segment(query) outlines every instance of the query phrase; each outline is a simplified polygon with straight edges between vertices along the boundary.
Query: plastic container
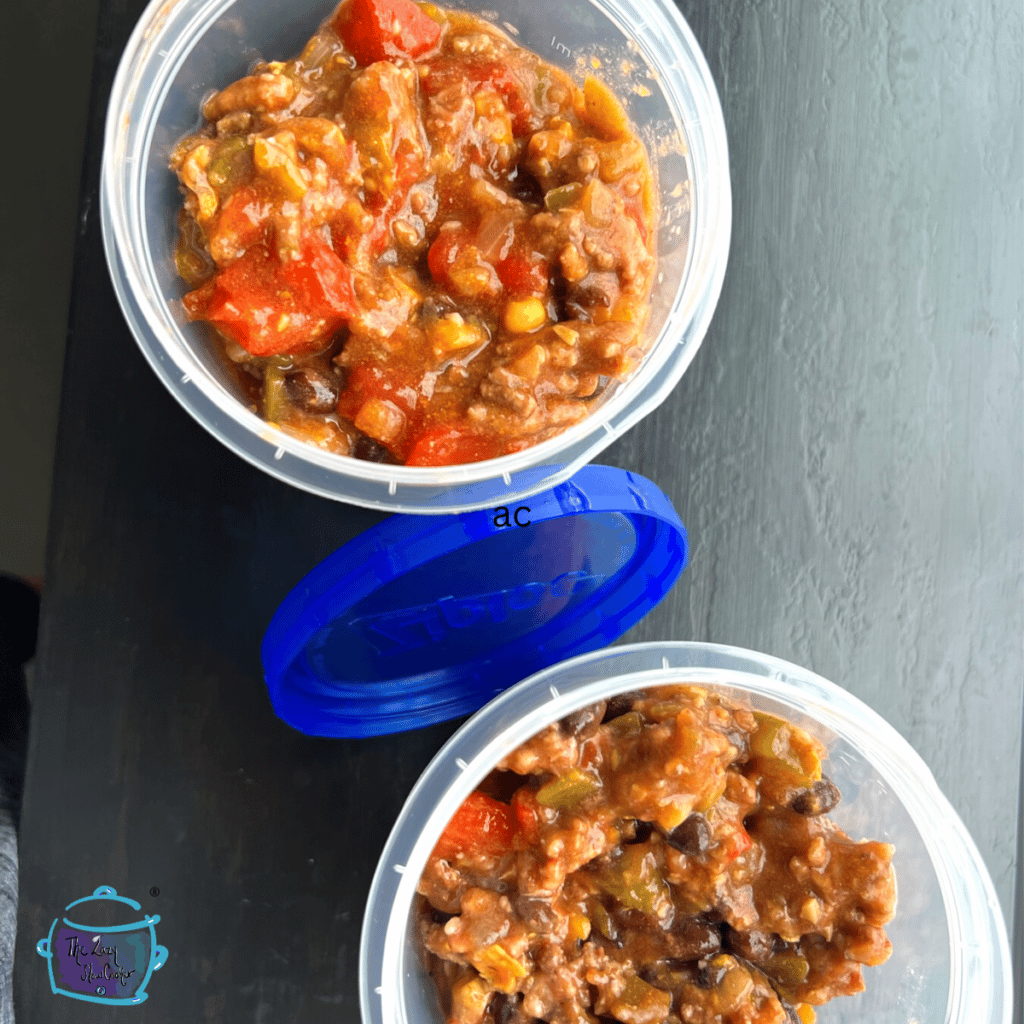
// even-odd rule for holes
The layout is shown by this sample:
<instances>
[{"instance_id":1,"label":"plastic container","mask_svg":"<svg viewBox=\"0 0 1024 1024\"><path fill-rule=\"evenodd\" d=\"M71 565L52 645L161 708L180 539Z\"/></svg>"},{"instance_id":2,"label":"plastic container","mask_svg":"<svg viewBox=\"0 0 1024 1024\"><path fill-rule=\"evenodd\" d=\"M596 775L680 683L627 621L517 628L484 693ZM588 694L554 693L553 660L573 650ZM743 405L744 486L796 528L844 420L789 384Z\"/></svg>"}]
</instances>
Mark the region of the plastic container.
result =
<instances>
[{"instance_id":1,"label":"plastic container","mask_svg":"<svg viewBox=\"0 0 1024 1024\"><path fill-rule=\"evenodd\" d=\"M652 295L649 355L635 375L589 417L560 436L519 453L480 463L438 468L385 466L322 452L267 424L239 400L237 386L219 360L200 325L186 322L177 302L187 289L175 272L176 214L182 201L167 159L176 140L196 127L203 96L245 74L255 60L292 58L335 6L332 0L298 3L284 0L152 0L131 36L113 85L106 130L101 187L101 220L106 253L118 300L143 353L167 388L206 429L239 455L279 479L321 495L369 507L419 513L458 512L532 494L566 479L665 399L695 355L718 300L729 246L731 204L725 131L715 87L695 39L673 5L665 0L569 0L555 9L522 0L456 0L448 5L489 16L524 46L569 69L598 70L619 93L651 153L660 189L659 273Z\"/></svg>"},{"instance_id":2,"label":"plastic container","mask_svg":"<svg viewBox=\"0 0 1024 1024\"><path fill-rule=\"evenodd\" d=\"M897 914L887 929L894 951L886 965L865 969L866 992L851 998L837 998L819 1010L818 1024L1004 1024L1011 1016L1010 964L1006 933L992 885L974 844L920 757L884 720L844 690L807 671L779 660L734 648L693 643L661 643L618 647L585 655L544 670L505 692L470 719L434 758L412 792L384 849L368 898L360 952L361 1007L364 1024L442 1024L433 987L414 948L411 909L418 879L438 836L455 810L502 756L549 723L580 707L618 692L681 680L694 681L749 700L755 707L789 718L823 741L830 751L826 769L844 795L831 817L852 837L893 842L898 885Z\"/></svg>"}]
</instances>

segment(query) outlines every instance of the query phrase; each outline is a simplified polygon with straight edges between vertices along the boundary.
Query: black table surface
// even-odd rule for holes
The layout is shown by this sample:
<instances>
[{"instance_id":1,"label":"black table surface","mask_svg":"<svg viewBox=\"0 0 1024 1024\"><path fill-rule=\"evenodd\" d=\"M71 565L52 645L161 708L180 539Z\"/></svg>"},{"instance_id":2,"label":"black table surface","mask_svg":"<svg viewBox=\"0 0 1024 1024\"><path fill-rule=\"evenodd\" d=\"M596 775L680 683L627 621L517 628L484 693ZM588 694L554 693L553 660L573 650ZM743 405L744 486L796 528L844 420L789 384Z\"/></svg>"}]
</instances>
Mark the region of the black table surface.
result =
<instances>
[{"instance_id":1,"label":"black table surface","mask_svg":"<svg viewBox=\"0 0 1024 1024\"><path fill-rule=\"evenodd\" d=\"M649 476L671 497L691 535L691 564L673 592L623 640L694 639L746 646L798 662L843 685L883 715L919 750L977 842L1010 925L1017 868L1022 704L1022 467L1020 9L1009 0L833 4L682 1L681 6L708 57L728 123L735 217L730 264L717 314L694 364L667 402L599 459ZM98 169L104 109L118 58L143 5L140 0L104 0L101 6L63 398L23 831L16 1001L19 1022L108 1020L114 1011L144 1022L357 1022L357 953L363 906L378 855L407 791L455 723L373 741L309 739L275 719L263 685L257 645L276 605L309 567L383 516L310 496L259 473L218 445L175 403L144 363L120 315L104 265L98 221ZM120 1011L54 997L35 944L64 905L105 884L139 900L171 954L142 1006Z\"/></svg>"}]
</instances>

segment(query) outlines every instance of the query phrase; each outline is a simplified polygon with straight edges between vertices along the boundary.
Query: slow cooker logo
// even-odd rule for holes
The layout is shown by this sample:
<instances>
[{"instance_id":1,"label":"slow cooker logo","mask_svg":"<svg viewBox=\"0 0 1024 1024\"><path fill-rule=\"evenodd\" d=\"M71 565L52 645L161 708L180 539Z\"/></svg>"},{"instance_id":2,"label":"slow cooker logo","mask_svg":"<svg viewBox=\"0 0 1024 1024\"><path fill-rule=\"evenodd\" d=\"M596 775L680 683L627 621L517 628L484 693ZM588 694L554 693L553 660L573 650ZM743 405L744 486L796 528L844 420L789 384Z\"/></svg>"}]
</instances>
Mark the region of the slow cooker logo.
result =
<instances>
[{"instance_id":1,"label":"slow cooker logo","mask_svg":"<svg viewBox=\"0 0 1024 1024\"><path fill-rule=\"evenodd\" d=\"M394 654L444 640L455 630L491 623L498 624L518 613L536 607L547 594L555 598L565 598L594 590L607 577L577 570L564 573L548 582L531 582L512 588L458 598L451 596L426 604L362 616L351 620L350 626L360 631L366 642L382 655Z\"/></svg>"},{"instance_id":2,"label":"slow cooker logo","mask_svg":"<svg viewBox=\"0 0 1024 1024\"><path fill-rule=\"evenodd\" d=\"M141 912L141 904L120 895L110 886L99 886L91 895L68 904L63 917L54 919L47 937L37 943L37 953L47 960L51 988L54 993L85 1001L113 1005L131 1005L141 1003L148 998L146 987L153 972L164 965L169 951L156 943L155 927L160 915L142 915L141 919L125 910ZM132 918L129 922L110 925L96 923L115 916Z\"/></svg>"}]
</instances>

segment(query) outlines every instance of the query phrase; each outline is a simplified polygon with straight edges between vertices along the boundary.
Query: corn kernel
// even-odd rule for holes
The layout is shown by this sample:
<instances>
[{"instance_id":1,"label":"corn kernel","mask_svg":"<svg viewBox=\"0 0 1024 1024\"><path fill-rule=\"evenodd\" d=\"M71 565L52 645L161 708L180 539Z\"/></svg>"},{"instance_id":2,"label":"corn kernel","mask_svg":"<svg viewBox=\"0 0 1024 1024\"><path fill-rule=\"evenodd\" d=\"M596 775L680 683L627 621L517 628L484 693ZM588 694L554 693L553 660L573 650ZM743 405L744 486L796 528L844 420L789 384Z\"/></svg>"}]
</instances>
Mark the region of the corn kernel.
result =
<instances>
[{"instance_id":1,"label":"corn kernel","mask_svg":"<svg viewBox=\"0 0 1024 1024\"><path fill-rule=\"evenodd\" d=\"M802 904L800 912L800 917L812 924L816 924L820 919L822 915L822 907L820 902L814 897L810 897Z\"/></svg>"},{"instance_id":2,"label":"corn kernel","mask_svg":"<svg viewBox=\"0 0 1024 1024\"><path fill-rule=\"evenodd\" d=\"M453 318L444 318L433 321L426 329L426 334L435 354L441 356L477 346L485 340L484 331L477 325Z\"/></svg>"},{"instance_id":3,"label":"corn kernel","mask_svg":"<svg viewBox=\"0 0 1024 1024\"><path fill-rule=\"evenodd\" d=\"M487 982L499 991L510 993L515 990L518 981L527 976L529 972L527 967L497 943L478 952L469 954L468 958Z\"/></svg>"},{"instance_id":4,"label":"corn kernel","mask_svg":"<svg viewBox=\"0 0 1024 1024\"><path fill-rule=\"evenodd\" d=\"M539 298L532 297L520 300L512 300L506 304L503 321L506 329L513 333L529 333L536 330L545 324L547 320L547 314L544 304Z\"/></svg>"},{"instance_id":5,"label":"corn kernel","mask_svg":"<svg viewBox=\"0 0 1024 1024\"><path fill-rule=\"evenodd\" d=\"M719 994L719 1001L727 1012L737 1008L748 998L754 986L753 980L748 972L739 966L730 969L718 986Z\"/></svg>"},{"instance_id":6,"label":"corn kernel","mask_svg":"<svg viewBox=\"0 0 1024 1024\"><path fill-rule=\"evenodd\" d=\"M591 921L585 916L578 913L573 913L569 915L568 926L568 933L570 938L579 941L584 941L589 937L591 930Z\"/></svg>"},{"instance_id":7,"label":"corn kernel","mask_svg":"<svg viewBox=\"0 0 1024 1024\"><path fill-rule=\"evenodd\" d=\"M542 345L533 345L530 349L511 364L511 368L514 373L525 380L532 382L537 380L546 361L546 351Z\"/></svg>"},{"instance_id":8,"label":"corn kernel","mask_svg":"<svg viewBox=\"0 0 1024 1024\"><path fill-rule=\"evenodd\" d=\"M373 398L364 403L355 418L354 425L362 432L385 444L397 438L402 432L405 426L405 416L401 409L389 401Z\"/></svg>"},{"instance_id":9,"label":"corn kernel","mask_svg":"<svg viewBox=\"0 0 1024 1024\"><path fill-rule=\"evenodd\" d=\"M263 172L281 188L290 199L297 201L303 198L307 190L307 184L299 165L294 136L289 132L282 132L269 138L257 137L254 141L253 156L256 167Z\"/></svg>"},{"instance_id":10,"label":"corn kernel","mask_svg":"<svg viewBox=\"0 0 1024 1024\"><path fill-rule=\"evenodd\" d=\"M456 981L452 987L452 995L453 1011L457 1012L459 1019L470 1020L482 1018L492 995L492 989L482 977L476 976L464 976Z\"/></svg>"}]
</instances>

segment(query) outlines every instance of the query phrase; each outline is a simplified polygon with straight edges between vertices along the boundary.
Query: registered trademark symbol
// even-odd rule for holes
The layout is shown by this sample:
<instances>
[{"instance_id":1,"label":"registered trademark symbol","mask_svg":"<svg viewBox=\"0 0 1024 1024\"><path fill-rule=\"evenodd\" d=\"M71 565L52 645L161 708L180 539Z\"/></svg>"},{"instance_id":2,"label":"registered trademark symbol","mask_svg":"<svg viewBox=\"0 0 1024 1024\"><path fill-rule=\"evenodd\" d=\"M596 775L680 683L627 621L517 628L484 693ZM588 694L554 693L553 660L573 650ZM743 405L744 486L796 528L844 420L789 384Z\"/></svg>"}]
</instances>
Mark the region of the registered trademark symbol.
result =
<instances>
[{"instance_id":1,"label":"registered trademark symbol","mask_svg":"<svg viewBox=\"0 0 1024 1024\"><path fill-rule=\"evenodd\" d=\"M160 889L156 886L150 887L149 893L151 897L157 897L160 893Z\"/></svg>"}]
</instances>

